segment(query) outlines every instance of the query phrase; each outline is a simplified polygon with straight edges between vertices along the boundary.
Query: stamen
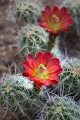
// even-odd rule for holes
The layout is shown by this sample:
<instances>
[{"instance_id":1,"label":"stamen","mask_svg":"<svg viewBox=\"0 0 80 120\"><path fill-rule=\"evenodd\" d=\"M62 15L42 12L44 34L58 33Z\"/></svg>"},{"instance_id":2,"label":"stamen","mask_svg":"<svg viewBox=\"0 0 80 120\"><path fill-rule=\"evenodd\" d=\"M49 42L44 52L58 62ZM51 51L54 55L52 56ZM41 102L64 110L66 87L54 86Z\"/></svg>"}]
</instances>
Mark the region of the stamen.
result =
<instances>
[{"instance_id":1,"label":"stamen","mask_svg":"<svg viewBox=\"0 0 80 120\"><path fill-rule=\"evenodd\" d=\"M40 64L39 68L38 68L40 73L42 73L46 70L46 66L45 68L43 64Z\"/></svg>"},{"instance_id":2,"label":"stamen","mask_svg":"<svg viewBox=\"0 0 80 120\"><path fill-rule=\"evenodd\" d=\"M58 23L59 22L59 18L55 15L52 16L53 20L54 23Z\"/></svg>"}]
</instances>

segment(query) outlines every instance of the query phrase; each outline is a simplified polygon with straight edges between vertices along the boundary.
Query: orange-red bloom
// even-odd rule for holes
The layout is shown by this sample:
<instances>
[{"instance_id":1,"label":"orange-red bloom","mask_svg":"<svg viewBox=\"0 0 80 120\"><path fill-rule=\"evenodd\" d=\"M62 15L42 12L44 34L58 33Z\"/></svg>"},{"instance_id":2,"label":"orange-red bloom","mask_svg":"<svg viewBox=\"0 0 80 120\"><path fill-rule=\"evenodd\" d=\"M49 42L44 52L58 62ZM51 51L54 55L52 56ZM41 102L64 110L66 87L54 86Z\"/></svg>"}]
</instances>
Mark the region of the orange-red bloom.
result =
<instances>
[{"instance_id":1,"label":"orange-red bloom","mask_svg":"<svg viewBox=\"0 0 80 120\"><path fill-rule=\"evenodd\" d=\"M38 22L41 27L46 28L47 33L48 32L52 32L51 33L55 34L61 31L65 31L68 30L69 25L73 22L73 20L70 16L70 12L69 14L66 8L67 7L63 7L60 9L57 7L56 6L52 9L51 10L50 6L46 6L44 11L42 11L42 18L43 16L42 20L40 19L38 19Z\"/></svg>"},{"instance_id":2,"label":"orange-red bloom","mask_svg":"<svg viewBox=\"0 0 80 120\"><path fill-rule=\"evenodd\" d=\"M28 56L28 60L23 63L23 67L25 68L26 72L22 74L24 75L22 76L29 77L29 79L35 82L36 86L40 88L40 86L41 88L43 84L46 86L48 86L52 84L58 84L58 79L60 72L61 74L62 69L59 64L59 59L55 58L52 58L52 54L49 52L47 52L43 54L42 52L38 52L36 57L34 60L34 58L30 53Z\"/></svg>"}]
</instances>

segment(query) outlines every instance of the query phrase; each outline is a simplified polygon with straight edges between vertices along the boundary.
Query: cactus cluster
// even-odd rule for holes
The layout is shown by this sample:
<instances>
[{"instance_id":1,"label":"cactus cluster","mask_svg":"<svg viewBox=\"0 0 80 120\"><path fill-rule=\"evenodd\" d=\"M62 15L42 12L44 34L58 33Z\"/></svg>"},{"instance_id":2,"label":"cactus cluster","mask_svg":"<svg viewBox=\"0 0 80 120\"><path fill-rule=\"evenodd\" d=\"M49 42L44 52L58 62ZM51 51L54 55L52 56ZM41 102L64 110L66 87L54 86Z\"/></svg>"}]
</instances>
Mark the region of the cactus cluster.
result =
<instances>
[{"instance_id":1,"label":"cactus cluster","mask_svg":"<svg viewBox=\"0 0 80 120\"><path fill-rule=\"evenodd\" d=\"M52 97L50 97L47 102L48 103L44 104L42 111L41 110L40 116L38 120L80 120L80 109L78 105L70 98L68 98L64 96L65 97L54 96Z\"/></svg>"},{"instance_id":2,"label":"cactus cluster","mask_svg":"<svg viewBox=\"0 0 80 120\"><path fill-rule=\"evenodd\" d=\"M23 116L27 116L26 115L24 111L30 108L29 104L31 104L30 99L30 98L32 95L33 83L27 79L20 75L14 75L12 76L4 76L2 80L0 82L0 103L2 103L2 105L6 107L7 111L7 112L11 112L15 117L18 117L21 113ZM27 105L26 107L25 105L26 103ZM24 107L23 105L24 104Z\"/></svg>"},{"instance_id":3,"label":"cactus cluster","mask_svg":"<svg viewBox=\"0 0 80 120\"><path fill-rule=\"evenodd\" d=\"M33 25L28 25L24 27L22 27L22 29L17 33L19 33L18 36L18 42L20 45L19 44L20 48L19 49L24 55L25 57L25 55L30 53L34 55L34 57L37 51L42 51L42 52L46 51L47 47L48 35L47 34L41 27Z\"/></svg>"},{"instance_id":4,"label":"cactus cluster","mask_svg":"<svg viewBox=\"0 0 80 120\"><path fill-rule=\"evenodd\" d=\"M70 94L77 96L80 94L80 60L74 58L72 59L66 59L62 62L63 70L63 71L60 77L60 81L62 82L63 86L63 90L65 94L69 94L72 95Z\"/></svg>"},{"instance_id":5,"label":"cactus cluster","mask_svg":"<svg viewBox=\"0 0 80 120\"><path fill-rule=\"evenodd\" d=\"M40 15L40 11L38 5L33 2L29 1L19 1L16 6L16 16L19 21L23 21L21 22L22 24L27 22L30 23L34 23L35 21L35 24L37 19Z\"/></svg>"}]
</instances>

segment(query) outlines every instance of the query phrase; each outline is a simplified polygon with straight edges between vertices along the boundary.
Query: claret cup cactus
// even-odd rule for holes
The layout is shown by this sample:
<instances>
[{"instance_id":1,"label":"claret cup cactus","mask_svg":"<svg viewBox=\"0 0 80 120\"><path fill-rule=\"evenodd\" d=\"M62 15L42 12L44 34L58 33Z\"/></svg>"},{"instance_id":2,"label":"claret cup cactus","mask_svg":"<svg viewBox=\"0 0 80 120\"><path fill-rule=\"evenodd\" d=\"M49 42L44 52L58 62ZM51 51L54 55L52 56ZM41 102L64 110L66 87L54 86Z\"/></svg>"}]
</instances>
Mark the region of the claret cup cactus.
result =
<instances>
[{"instance_id":1,"label":"claret cup cactus","mask_svg":"<svg viewBox=\"0 0 80 120\"><path fill-rule=\"evenodd\" d=\"M50 100L49 98L46 104L45 103L40 114L40 116L38 120L80 120L80 109L78 105L70 98L65 97L53 96L54 97L50 97Z\"/></svg>"}]
</instances>

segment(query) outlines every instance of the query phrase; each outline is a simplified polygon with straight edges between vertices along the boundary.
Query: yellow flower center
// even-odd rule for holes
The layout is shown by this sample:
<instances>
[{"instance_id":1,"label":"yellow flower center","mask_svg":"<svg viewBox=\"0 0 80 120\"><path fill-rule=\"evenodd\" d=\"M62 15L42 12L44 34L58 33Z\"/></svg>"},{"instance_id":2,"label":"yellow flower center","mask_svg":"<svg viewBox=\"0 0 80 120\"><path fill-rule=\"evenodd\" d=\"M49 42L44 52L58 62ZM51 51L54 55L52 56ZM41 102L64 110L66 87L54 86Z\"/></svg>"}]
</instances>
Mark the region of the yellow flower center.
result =
<instances>
[{"instance_id":1,"label":"yellow flower center","mask_svg":"<svg viewBox=\"0 0 80 120\"><path fill-rule=\"evenodd\" d=\"M52 19L49 23L49 28L55 31L59 30L61 25L60 24L59 16L58 18L56 15L52 15Z\"/></svg>"},{"instance_id":2,"label":"yellow flower center","mask_svg":"<svg viewBox=\"0 0 80 120\"><path fill-rule=\"evenodd\" d=\"M45 66L42 64L40 64L38 68L38 69L35 70L35 77L42 79L44 79L44 80L48 78L48 71L47 71Z\"/></svg>"}]
</instances>

